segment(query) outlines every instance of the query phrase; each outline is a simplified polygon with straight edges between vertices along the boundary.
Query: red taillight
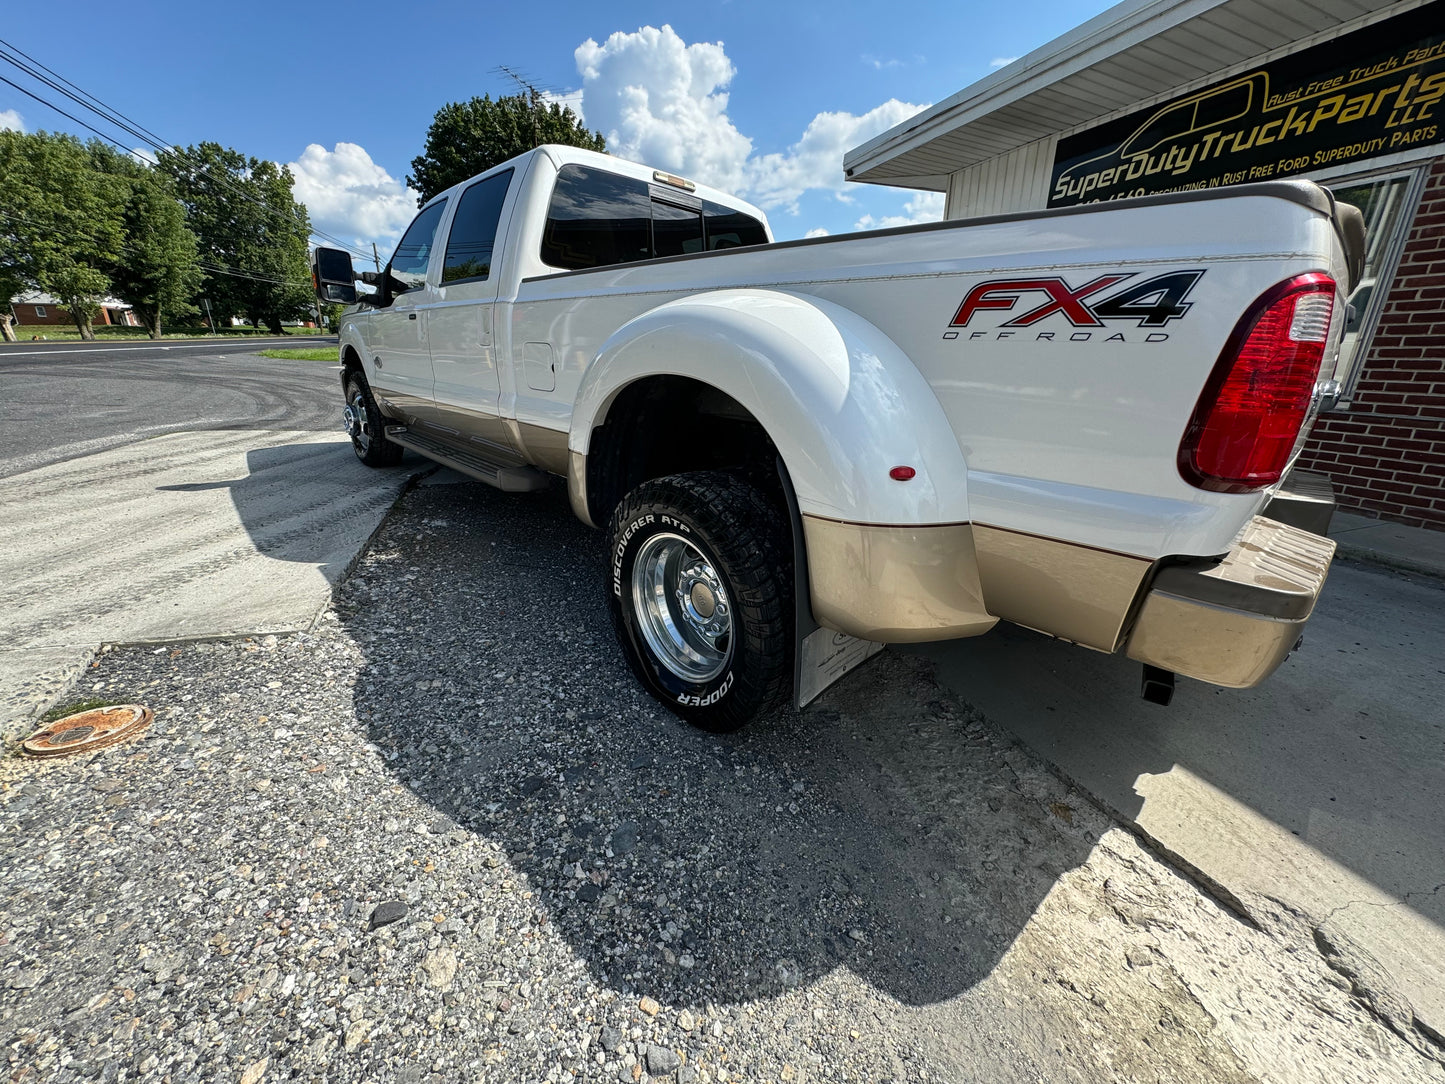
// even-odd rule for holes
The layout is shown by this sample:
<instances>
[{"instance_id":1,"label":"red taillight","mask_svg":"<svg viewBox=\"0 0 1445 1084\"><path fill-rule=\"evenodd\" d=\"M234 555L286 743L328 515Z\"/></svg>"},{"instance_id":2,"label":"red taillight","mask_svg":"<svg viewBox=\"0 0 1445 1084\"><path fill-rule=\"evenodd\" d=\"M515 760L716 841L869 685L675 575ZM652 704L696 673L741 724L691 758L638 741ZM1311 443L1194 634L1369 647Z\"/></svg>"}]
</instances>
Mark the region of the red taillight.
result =
<instances>
[{"instance_id":1,"label":"red taillight","mask_svg":"<svg viewBox=\"0 0 1445 1084\"><path fill-rule=\"evenodd\" d=\"M1178 458L1180 473L1193 485L1214 491L1245 492L1278 482L1306 419L1328 342L1336 285L1327 274L1313 273L1295 277L1265 293L1237 324L1200 398L1180 446Z\"/></svg>"}]
</instances>

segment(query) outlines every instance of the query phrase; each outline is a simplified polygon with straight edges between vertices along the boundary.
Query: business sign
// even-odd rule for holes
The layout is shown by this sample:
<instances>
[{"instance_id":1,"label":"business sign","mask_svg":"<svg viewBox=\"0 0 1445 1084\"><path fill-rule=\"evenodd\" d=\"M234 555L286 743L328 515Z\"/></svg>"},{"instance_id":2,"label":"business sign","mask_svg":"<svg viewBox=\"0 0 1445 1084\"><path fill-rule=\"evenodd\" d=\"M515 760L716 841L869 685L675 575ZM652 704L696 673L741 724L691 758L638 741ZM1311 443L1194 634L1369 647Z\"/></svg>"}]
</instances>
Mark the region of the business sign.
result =
<instances>
[{"instance_id":1,"label":"business sign","mask_svg":"<svg viewBox=\"0 0 1445 1084\"><path fill-rule=\"evenodd\" d=\"M1280 178L1442 142L1445 132L1445 0L1440 0L1264 65L1204 89L1058 141L1049 201L1051 207Z\"/></svg>"}]
</instances>

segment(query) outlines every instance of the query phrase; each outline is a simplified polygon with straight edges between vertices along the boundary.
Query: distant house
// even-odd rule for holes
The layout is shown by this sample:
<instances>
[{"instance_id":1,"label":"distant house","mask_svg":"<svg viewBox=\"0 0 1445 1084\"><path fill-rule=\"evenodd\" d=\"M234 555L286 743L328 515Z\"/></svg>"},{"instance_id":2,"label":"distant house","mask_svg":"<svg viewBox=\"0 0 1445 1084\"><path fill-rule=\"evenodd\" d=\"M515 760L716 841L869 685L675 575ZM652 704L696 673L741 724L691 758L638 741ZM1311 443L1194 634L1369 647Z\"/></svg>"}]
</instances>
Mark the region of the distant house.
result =
<instances>
[{"instance_id":1,"label":"distant house","mask_svg":"<svg viewBox=\"0 0 1445 1084\"><path fill-rule=\"evenodd\" d=\"M32 292L17 296L10 303L18 326L74 325L69 310L54 298L42 293ZM106 298L101 301L101 308L92 322L96 326L108 325L141 326L128 304L112 298Z\"/></svg>"}]
</instances>

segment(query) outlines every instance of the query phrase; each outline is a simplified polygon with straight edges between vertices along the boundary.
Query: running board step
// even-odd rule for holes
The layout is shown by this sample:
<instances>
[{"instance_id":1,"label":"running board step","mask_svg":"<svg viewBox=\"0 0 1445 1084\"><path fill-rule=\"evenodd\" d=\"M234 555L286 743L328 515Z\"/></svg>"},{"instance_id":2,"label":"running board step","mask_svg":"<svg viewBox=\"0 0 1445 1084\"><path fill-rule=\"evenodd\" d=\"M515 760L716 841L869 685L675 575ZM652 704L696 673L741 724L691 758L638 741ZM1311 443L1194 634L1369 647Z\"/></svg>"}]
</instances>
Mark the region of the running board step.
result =
<instances>
[{"instance_id":1,"label":"running board step","mask_svg":"<svg viewBox=\"0 0 1445 1084\"><path fill-rule=\"evenodd\" d=\"M386 426L385 434L387 439L474 478L507 492L525 492L545 489L550 483L550 476L532 467L500 464L472 452L417 433L404 426Z\"/></svg>"}]
</instances>

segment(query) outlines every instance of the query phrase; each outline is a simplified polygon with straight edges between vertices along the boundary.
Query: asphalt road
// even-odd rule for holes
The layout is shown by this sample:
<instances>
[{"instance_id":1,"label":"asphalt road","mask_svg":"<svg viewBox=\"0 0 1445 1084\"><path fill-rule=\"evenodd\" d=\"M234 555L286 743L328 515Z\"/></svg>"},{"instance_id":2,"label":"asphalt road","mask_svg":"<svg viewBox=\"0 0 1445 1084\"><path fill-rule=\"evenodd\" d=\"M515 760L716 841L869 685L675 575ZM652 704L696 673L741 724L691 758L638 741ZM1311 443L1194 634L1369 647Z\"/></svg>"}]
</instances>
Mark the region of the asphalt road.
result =
<instances>
[{"instance_id":1,"label":"asphalt road","mask_svg":"<svg viewBox=\"0 0 1445 1084\"><path fill-rule=\"evenodd\" d=\"M262 358L254 353L264 343L244 342L110 345L26 344L0 353L0 385L6 397L6 424L0 427L0 726L29 718L77 676L101 644L279 632L308 627L330 598L331 590L384 514L415 464L384 472L358 464L338 423L341 396L333 363ZM330 340L287 338L286 346L329 345Z\"/></svg>"},{"instance_id":2,"label":"asphalt road","mask_svg":"<svg viewBox=\"0 0 1445 1084\"><path fill-rule=\"evenodd\" d=\"M340 430L340 397L334 365L263 358L253 352L272 346L297 347L333 346L336 339L288 336L283 339L222 342L167 341L119 344L23 343L0 347L0 387L4 400L0 439L0 478L163 434L192 430L241 429Z\"/></svg>"}]
</instances>

